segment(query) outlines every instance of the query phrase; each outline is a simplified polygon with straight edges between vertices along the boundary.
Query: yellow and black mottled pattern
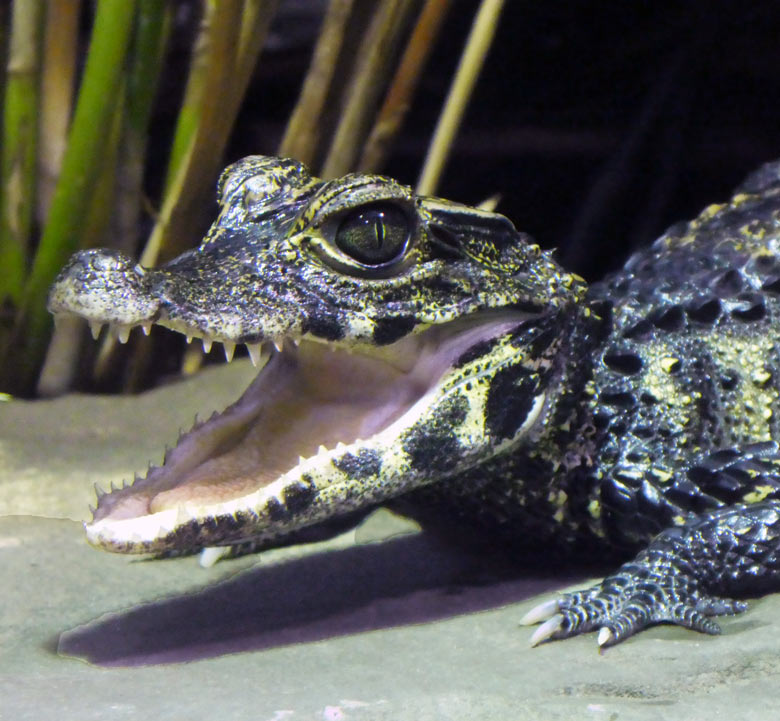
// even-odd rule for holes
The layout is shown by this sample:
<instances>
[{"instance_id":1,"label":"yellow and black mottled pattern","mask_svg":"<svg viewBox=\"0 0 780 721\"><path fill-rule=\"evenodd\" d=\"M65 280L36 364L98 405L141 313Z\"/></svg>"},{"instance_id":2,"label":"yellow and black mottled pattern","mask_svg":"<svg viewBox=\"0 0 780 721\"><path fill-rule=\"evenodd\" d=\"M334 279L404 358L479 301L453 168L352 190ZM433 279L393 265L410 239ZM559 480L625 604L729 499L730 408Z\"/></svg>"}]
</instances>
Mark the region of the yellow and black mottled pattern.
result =
<instances>
[{"instance_id":1,"label":"yellow and black mottled pattern","mask_svg":"<svg viewBox=\"0 0 780 721\"><path fill-rule=\"evenodd\" d=\"M589 289L499 215L420 195L391 179L362 173L323 182L294 160L252 156L228 168L220 183L221 212L201 246L158 268L143 268L116 251L90 250L75 255L54 284L48 302L53 313L76 313L94 324L110 323L126 334L131 326L158 323L205 341L222 341L230 358L236 343L246 343L254 361L263 343L278 350L266 368L293 369L296 356L284 341L316 340L375 356L392 351L437 354L424 344L391 345L412 334L438 347L456 338L459 343L410 412L375 433L304 457L274 481L235 497L135 514L139 500L176 486L176 464L189 466L188 454L220 419L196 426L158 468L131 485L101 496L87 536L99 546L124 552L196 550L205 546L279 542L291 533L390 501L424 517L431 506L455 517L488 526L492 534L551 549L645 549L597 587L570 594L531 613L533 621L552 614L535 640L563 637L600 627L599 644L611 644L655 621L669 621L714 634L718 628L707 616L737 612L745 607L719 595L778 587L780 576L780 163L769 164L750 177L727 204L709 206L693 221L674 226L651 247L635 255L620 272Z\"/></svg>"},{"instance_id":2,"label":"yellow and black mottled pattern","mask_svg":"<svg viewBox=\"0 0 780 721\"><path fill-rule=\"evenodd\" d=\"M354 499L367 494L368 486L387 484L387 497L413 490L422 474L427 495L491 522L562 539L588 532L633 544L695 513L733 503L774 498L769 454L737 453L724 472L708 473L714 454L778 440L780 371L775 329L780 326L779 193L775 164L754 175L727 204L709 207L692 222L676 226L613 277L587 291L582 280L565 272L502 217L442 200L415 196L409 188L382 176L356 174L325 182L314 177L297 161L256 156L229 167L220 182L221 213L201 246L160 268L139 270L132 261L109 251L88 251L75 257L51 292L52 309L99 313L100 320L130 325L151 320L195 336L237 344L309 335L328 342L383 345L430 326L488 310L520 309L533 315L513 333L469 350L450 374L464 402L436 409L437 419L385 447L366 441L365 453L380 454L382 471L366 477L370 463L338 458L326 474L345 477L356 468ZM370 267L342 252L333 241L335 227L350 211L379 203L390 204L406 217L413 233L394 261ZM466 454L475 433L495 440L495 457L485 456L473 471L452 476L446 464ZM501 438L512 438L543 391L544 414L522 443L502 449ZM435 485L414 466L433 468L441 479ZM342 502L336 513L359 504Z\"/></svg>"},{"instance_id":3,"label":"yellow and black mottled pattern","mask_svg":"<svg viewBox=\"0 0 780 721\"><path fill-rule=\"evenodd\" d=\"M773 480L780 466L773 442L780 439L780 347L780 187L777 164L764 167L743 185L728 204L709 206L692 222L674 226L650 248L634 256L623 270L591 290L591 296L611 307L611 333L594 358L594 377L586 389L600 439L589 500L590 525L598 532L636 541L671 524L682 524L690 514L742 502L748 503L778 497L780 485Z\"/></svg>"},{"instance_id":4,"label":"yellow and black mottled pattern","mask_svg":"<svg viewBox=\"0 0 780 721\"><path fill-rule=\"evenodd\" d=\"M383 176L356 173L328 181L313 177L303 165L293 160L256 156L239 161L225 171L219 185L221 211L201 245L159 268L142 268L116 251L92 250L76 254L54 283L48 303L54 313L78 313L92 322L128 326L157 323L191 336L224 343L227 348L243 342L259 353L260 344L280 350L286 341L317 340L361 353L452 323L438 338L455 338L476 327L478 340L459 349L457 358L425 392L430 404L401 432L391 424L386 430L298 461L274 482L253 493L195 511L201 516L152 519L149 513L116 531L112 510L150 488L171 486L167 462L136 483L100 497L94 521L107 529L97 542L115 550L129 550L121 533L130 535L140 550L204 546L244 538L273 539L299 527L353 511L424 486L447 483L452 476L511 450L544 418L554 417L569 386L564 360L572 355L567 330L583 312L584 281L564 270L501 215L414 194L410 188ZM188 433L179 449L208 433L208 427ZM294 366L294 352L268 364ZM364 213L382 226L365 226Z\"/></svg>"},{"instance_id":5,"label":"yellow and black mottled pattern","mask_svg":"<svg viewBox=\"0 0 780 721\"><path fill-rule=\"evenodd\" d=\"M780 352L780 165L772 164L751 177L728 204L707 207L696 220L674 226L650 248L635 255L623 270L590 289L581 314L555 323L572 323L557 340L560 376L566 383L558 388L553 416L521 447L440 486L419 492L414 502L446 506L449 511L502 530L526 543L571 542L589 532L611 544L638 546L668 526L682 524L697 514L728 506L780 498Z\"/></svg>"},{"instance_id":6,"label":"yellow and black mottled pattern","mask_svg":"<svg viewBox=\"0 0 780 721\"><path fill-rule=\"evenodd\" d=\"M480 310L522 305L538 309L565 305L583 295L585 286L575 275L564 273L549 255L530 243L502 216L435 199L415 196L409 188L383 176L356 174L326 182L311 176L302 164L290 160L253 155L227 168L220 182L221 212L201 246L161 268L145 269L143 292L160 297L153 320L183 332L236 343L254 343L309 334L327 341L388 344L418 327L445 322ZM406 216L413 233L396 261L368 267L336 247L332 239L339 224L355 207L389 204ZM111 298L116 305L130 305L135 298L130 289L120 298Z\"/></svg>"}]
</instances>

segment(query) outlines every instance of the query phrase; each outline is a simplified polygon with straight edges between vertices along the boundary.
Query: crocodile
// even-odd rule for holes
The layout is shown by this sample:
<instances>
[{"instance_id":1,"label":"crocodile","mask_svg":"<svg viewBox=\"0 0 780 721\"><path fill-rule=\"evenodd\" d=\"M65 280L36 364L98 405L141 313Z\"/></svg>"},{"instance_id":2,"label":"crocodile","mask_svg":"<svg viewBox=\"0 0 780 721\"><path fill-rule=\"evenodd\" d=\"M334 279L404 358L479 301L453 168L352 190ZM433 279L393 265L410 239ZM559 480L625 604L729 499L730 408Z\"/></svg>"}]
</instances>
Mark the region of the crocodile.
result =
<instances>
[{"instance_id":1,"label":"crocodile","mask_svg":"<svg viewBox=\"0 0 780 721\"><path fill-rule=\"evenodd\" d=\"M655 243L632 256L622 270L592 285L564 268L502 215L423 195L389 178L366 173L321 180L296 160L251 155L227 168L218 184L219 214L200 246L159 267L146 269L118 250L93 249L77 252L55 280L47 302L51 313L83 316L96 334L106 324L124 341L132 328L161 325L202 342L205 350L220 341L229 360L240 343L261 370L237 402L183 434L159 467L108 493L101 491L86 529L88 542L109 551L163 555L199 552L213 560L226 551L269 548L341 520L347 525L381 505L484 529L488 536L542 554L583 551L615 562L617 570L591 588L563 594L534 608L521 622L537 625L532 644L597 630L598 646L610 646L655 623L671 623L714 635L721 631L713 617L744 611L744 598L777 589L780 577L780 162L763 166L746 180L727 203L710 206L691 222L674 225Z\"/></svg>"}]
</instances>

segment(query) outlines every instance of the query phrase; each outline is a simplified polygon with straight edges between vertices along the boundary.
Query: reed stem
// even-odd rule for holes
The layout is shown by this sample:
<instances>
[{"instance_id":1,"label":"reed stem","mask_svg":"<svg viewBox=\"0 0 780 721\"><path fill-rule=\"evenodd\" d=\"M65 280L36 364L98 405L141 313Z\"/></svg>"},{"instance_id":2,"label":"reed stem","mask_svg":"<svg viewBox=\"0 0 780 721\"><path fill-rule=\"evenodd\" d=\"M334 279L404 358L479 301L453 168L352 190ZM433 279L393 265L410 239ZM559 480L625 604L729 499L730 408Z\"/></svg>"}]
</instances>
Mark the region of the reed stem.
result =
<instances>
[{"instance_id":1,"label":"reed stem","mask_svg":"<svg viewBox=\"0 0 780 721\"><path fill-rule=\"evenodd\" d=\"M415 192L424 195L434 194L453 142L479 74L494 37L504 0L482 0L454 79L434 133Z\"/></svg>"}]
</instances>

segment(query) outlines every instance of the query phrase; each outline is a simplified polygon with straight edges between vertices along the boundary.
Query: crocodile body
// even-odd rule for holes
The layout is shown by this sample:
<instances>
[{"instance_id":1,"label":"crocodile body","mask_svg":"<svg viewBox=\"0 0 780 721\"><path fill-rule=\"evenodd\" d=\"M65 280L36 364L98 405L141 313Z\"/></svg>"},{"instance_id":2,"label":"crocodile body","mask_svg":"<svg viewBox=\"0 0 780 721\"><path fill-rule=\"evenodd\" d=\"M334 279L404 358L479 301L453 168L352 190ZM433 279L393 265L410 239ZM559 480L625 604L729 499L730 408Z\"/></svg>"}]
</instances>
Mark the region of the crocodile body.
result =
<instances>
[{"instance_id":1,"label":"crocodile body","mask_svg":"<svg viewBox=\"0 0 780 721\"><path fill-rule=\"evenodd\" d=\"M780 587L780 348L780 164L769 164L751 176L727 204L708 207L696 220L675 226L616 274L589 288L499 215L415 194L390 179L362 174L321 182L295 161L257 156L229 167L220 184L221 212L201 246L158 269L144 269L114 250L81 251L61 273L49 296L51 312L80 314L96 326L109 322L121 337L132 327L158 323L195 338L222 342L229 357L244 342L254 362L265 366L237 404L185 434L161 466L125 488L102 495L86 533L93 544L118 552L158 553L273 546L340 517L353 518L381 504L467 521L528 548L577 548L632 559L597 586L547 602L525 616L528 623L544 621L532 638L535 643L599 628L598 644L610 645L655 622L671 622L714 634L719 629L712 616L743 611L744 603L728 598Z\"/></svg>"}]
</instances>

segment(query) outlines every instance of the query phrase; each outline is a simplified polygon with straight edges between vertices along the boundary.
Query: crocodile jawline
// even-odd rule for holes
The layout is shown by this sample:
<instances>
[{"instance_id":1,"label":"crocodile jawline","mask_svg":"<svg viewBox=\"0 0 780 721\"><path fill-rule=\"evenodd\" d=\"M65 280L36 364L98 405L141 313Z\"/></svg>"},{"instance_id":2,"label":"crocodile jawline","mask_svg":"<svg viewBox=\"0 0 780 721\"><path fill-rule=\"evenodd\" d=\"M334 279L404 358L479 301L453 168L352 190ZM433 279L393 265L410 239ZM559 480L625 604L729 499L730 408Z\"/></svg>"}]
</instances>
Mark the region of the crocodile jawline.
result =
<instances>
[{"instance_id":1,"label":"crocodile jawline","mask_svg":"<svg viewBox=\"0 0 780 721\"><path fill-rule=\"evenodd\" d=\"M262 498L279 499L289 484L296 483L303 471L337 463L340 457L358 455L369 438L389 433L395 440L425 411L442 379L462 355L481 342L506 333L529 316L519 312L487 312L433 327L384 347L347 348L303 339L299 344L285 343L282 352L271 350L270 358L240 398L223 412L195 425L166 456L164 463L127 487L100 496L92 521L86 525L89 541L111 550L129 550L128 545L150 543L190 519L203 519L249 507L256 506ZM224 542L235 543L241 538L228 538Z\"/></svg>"}]
</instances>

